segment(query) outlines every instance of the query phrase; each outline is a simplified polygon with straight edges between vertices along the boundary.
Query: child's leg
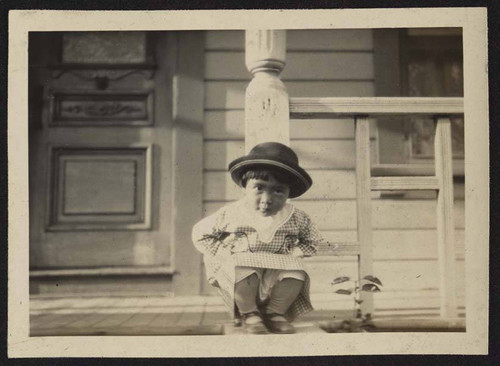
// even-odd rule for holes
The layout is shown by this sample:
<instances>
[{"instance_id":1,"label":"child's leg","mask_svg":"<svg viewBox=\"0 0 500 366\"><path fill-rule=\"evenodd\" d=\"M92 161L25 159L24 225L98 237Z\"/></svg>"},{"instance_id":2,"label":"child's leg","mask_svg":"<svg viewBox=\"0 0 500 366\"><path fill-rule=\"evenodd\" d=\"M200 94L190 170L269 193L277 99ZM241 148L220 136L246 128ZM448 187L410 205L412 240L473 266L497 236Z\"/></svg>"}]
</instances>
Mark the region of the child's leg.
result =
<instances>
[{"instance_id":1,"label":"child's leg","mask_svg":"<svg viewBox=\"0 0 500 366\"><path fill-rule=\"evenodd\" d=\"M243 324L248 332L258 334L267 332L267 331L257 307L257 296L259 288L259 276L254 272L235 283L234 299L239 311L242 316ZM238 278L238 272L237 274L237 280Z\"/></svg>"},{"instance_id":2,"label":"child's leg","mask_svg":"<svg viewBox=\"0 0 500 366\"><path fill-rule=\"evenodd\" d=\"M294 278L284 278L284 279L275 284L272 291L271 296L269 303L266 308L266 313L272 313L281 315L285 314L288 309L297 297L302 289L304 283L303 280L299 280Z\"/></svg>"},{"instance_id":3,"label":"child's leg","mask_svg":"<svg viewBox=\"0 0 500 366\"><path fill-rule=\"evenodd\" d=\"M305 276L304 272L300 271L283 271L279 276L281 280L274 285L272 290L270 300L265 310L266 314L266 324L269 330L275 333L294 333L294 328L283 315L284 315L300 293L304 284Z\"/></svg>"},{"instance_id":4,"label":"child's leg","mask_svg":"<svg viewBox=\"0 0 500 366\"><path fill-rule=\"evenodd\" d=\"M244 278L235 284L235 290L234 294L235 298L235 302L241 314L251 313L252 312L257 311L257 306L256 301L259 284L258 274L254 273L249 276Z\"/></svg>"}]
</instances>

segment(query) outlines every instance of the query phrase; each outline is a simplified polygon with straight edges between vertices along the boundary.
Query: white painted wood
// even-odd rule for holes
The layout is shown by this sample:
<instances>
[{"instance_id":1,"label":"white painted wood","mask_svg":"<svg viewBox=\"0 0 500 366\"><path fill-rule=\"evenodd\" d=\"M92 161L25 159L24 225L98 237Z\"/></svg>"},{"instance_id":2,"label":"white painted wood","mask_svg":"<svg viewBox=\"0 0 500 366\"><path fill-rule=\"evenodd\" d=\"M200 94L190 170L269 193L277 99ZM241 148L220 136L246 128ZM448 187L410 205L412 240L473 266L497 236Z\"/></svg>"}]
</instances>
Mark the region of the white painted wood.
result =
<instances>
[{"instance_id":1,"label":"white painted wood","mask_svg":"<svg viewBox=\"0 0 500 366\"><path fill-rule=\"evenodd\" d=\"M310 174L313 181L313 185L308 192L294 201L315 199L317 200L334 199L355 199L355 178L354 171L350 170L311 170ZM205 201L224 201L235 200L241 198L243 194L241 190L232 180L229 174L223 171L206 171L203 176L204 186L203 185L204 192L203 196Z\"/></svg>"},{"instance_id":2,"label":"white painted wood","mask_svg":"<svg viewBox=\"0 0 500 366\"><path fill-rule=\"evenodd\" d=\"M288 145L290 140L289 127L289 121L288 94L284 85L279 76L285 65L286 43L286 30L246 30L245 63L248 69L254 76L246 89L245 98L245 152L247 153L256 145L263 142L274 141Z\"/></svg>"},{"instance_id":3,"label":"white painted wood","mask_svg":"<svg viewBox=\"0 0 500 366\"><path fill-rule=\"evenodd\" d=\"M377 164L372 167L372 176L435 176L435 164L425 164ZM457 176L463 176L465 172L464 163L463 161L455 161L452 163L453 167L453 174Z\"/></svg>"},{"instance_id":4,"label":"white painted wood","mask_svg":"<svg viewBox=\"0 0 500 366\"><path fill-rule=\"evenodd\" d=\"M354 126L352 118L342 118L338 119L290 119L290 139L347 139L349 138L354 139ZM212 139L218 140L231 139L244 139L244 110L218 110L216 111L206 111L204 118L204 138L209 140ZM376 135L375 129L370 129L371 137L375 139Z\"/></svg>"},{"instance_id":5,"label":"white painted wood","mask_svg":"<svg viewBox=\"0 0 500 366\"><path fill-rule=\"evenodd\" d=\"M374 85L372 81L286 81L286 86L289 96L294 97L370 97L374 95ZM217 109L244 109L244 101L245 89L249 83L242 81L205 81L205 91L206 97L205 104L205 108L210 110ZM295 118L293 115L289 118Z\"/></svg>"},{"instance_id":6,"label":"white painted wood","mask_svg":"<svg viewBox=\"0 0 500 366\"><path fill-rule=\"evenodd\" d=\"M398 259L402 260L406 259L410 260L421 259L437 259L437 230L433 229L411 229L407 230L373 230L373 252L374 260L382 260L386 261ZM456 259L464 259L465 230L458 228L455 232L455 239ZM322 234L329 239L329 231ZM338 238L339 235L335 235L336 240L340 240L344 238Z\"/></svg>"},{"instance_id":7,"label":"white painted wood","mask_svg":"<svg viewBox=\"0 0 500 366\"><path fill-rule=\"evenodd\" d=\"M73 277L80 276L104 276L109 275L113 276L120 275L157 275L174 274L174 268L166 266L145 266L143 267L114 267L92 268L59 269L36 270L30 271L30 278L39 277L50 277L69 276Z\"/></svg>"},{"instance_id":8,"label":"white painted wood","mask_svg":"<svg viewBox=\"0 0 500 366\"><path fill-rule=\"evenodd\" d=\"M434 259L410 260L404 259L403 260L381 261L373 261L373 267L374 275L381 280L383 285L381 293L374 294L374 298L375 306L378 307L380 297L390 296L386 293L394 292L392 296L402 297L406 291L425 291L431 289L435 292L435 297L439 298L438 260ZM327 262L320 262L309 259L305 259L306 268L311 279L311 293L327 293L332 292L339 288L349 288L353 284L339 285L332 288L331 283L332 279L342 276L347 276L353 279L358 279L358 262L354 259L348 262L340 260L340 257L330 257L331 261ZM460 294L463 295L465 288L463 280L460 289ZM465 275L462 267L460 275ZM457 263L463 263L463 261L457 261Z\"/></svg>"},{"instance_id":9,"label":"white painted wood","mask_svg":"<svg viewBox=\"0 0 500 366\"><path fill-rule=\"evenodd\" d=\"M437 178L433 177L371 177L371 189L374 190L434 190L438 189L438 182Z\"/></svg>"},{"instance_id":10,"label":"white painted wood","mask_svg":"<svg viewBox=\"0 0 500 366\"><path fill-rule=\"evenodd\" d=\"M287 52L286 67L282 74L282 80L286 83L287 80L370 80L374 79L373 62L373 54L368 52L366 53L352 52L334 52L320 53L312 51L312 52ZM224 51L226 52L213 52L207 51L206 55L205 78L208 80L250 80L251 75L245 67L244 62L245 55L244 52Z\"/></svg>"},{"instance_id":11,"label":"white painted wood","mask_svg":"<svg viewBox=\"0 0 500 366\"><path fill-rule=\"evenodd\" d=\"M438 243L439 273L439 281L441 300L441 317L455 317L457 313L455 278L456 274L455 270L454 219L453 215L454 211L453 182L451 140L451 122L449 118L438 118L436 123L435 142L435 154L436 176L439 181L439 188L437 203Z\"/></svg>"},{"instance_id":12,"label":"white painted wood","mask_svg":"<svg viewBox=\"0 0 500 366\"><path fill-rule=\"evenodd\" d=\"M310 118L311 114L320 115L339 116L353 115L360 114L373 116L376 115L390 115L401 114L406 116L415 114L422 115L445 114L463 114L464 110L463 105L463 98L419 98L402 98L375 97L371 98L291 98L290 103L290 112L292 117L297 118L300 116L305 116Z\"/></svg>"},{"instance_id":13,"label":"white painted wood","mask_svg":"<svg viewBox=\"0 0 500 366\"><path fill-rule=\"evenodd\" d=\"M301 166L308 171L312 169L353 169L355 165L355 160L354 156L355 148L353 140L293 140L289 143L299 157ZM221 170L226 171L229 163L237 157L244 155L244 141L206 141L204 144L204 168L207 170ZM373 140L371 146L371 153L372 163L376 163L376 146Z\"/></svg>"},{"instance_id":14,"label":"white painted wood","mask_svg":"<svg viewBox=\"0 0 500 366\"><path fill-rule=\"evenodd\" d=\"M318 246L318 250L315 258L323 256L356 256L360 254L360 244L357 242L328 242Z\"/></svg>"},{"instance_id":15,"label":"white painted wood","mask_svg":"<svg viewBox=\"0 0 500 366\"><path fill-rule=\"evenodd\" d=\"M287 30L287 51L306 50L316 50L320 51L335 50L346 50L369 51L373 50L372 31L363 29L316 29L312 30ZM206 37L205 50L244 50L244 31L240 30L228 30L218 31L206 31Z\"/></svg>"},{"instance_id":16,"label":"white painted wood","mask_svg":"<svg viewBox=\"0 0 500 366\"><path fill-rule=\"evenodd\" d=\"M371 191L370 186L371 182L370 177L370 121L366 118L357 117L355 121L356 164L356 192L357 222L358 240L360 244L359 267L359 280L368 275L375 275L373 271L372 221L372 212ZM373 294L366 292L361 292L360 297L363 302L360 307L364 313L373 313L374 308L373 301Z\"/></svg>"},{"instance_id":17,"label":"white painted wood","mask_svg":"<svg viewBox=\"0 0 500 366\"><path fill-rule=\"evenodd\" d=\"M372 204L373 218L373 228L389 230L436 229L436 202L433 200L414 200L410 201L402 200L373 200ZM298 208L307 212L318 226L320 230L356 230L356 204L354 200L308 201L292 200L292 203ZM456 228L465 229L464 201L457 201L454 206L454 219ZM204 204L204 214L209 215L229 202L210 202Z\"/></svg>"},{"instance_id":18,"label":"white painted wood","mask_svg":"<svg viewBox=\"0 0 500 366\"><path fill-rule=\"evenodd\" d=\"M176 271L173 282L175 295L196 295L200 293L201 270L201 255L191 243L191 237L192 227L202 218L203 155L203 111L204 95L203 54L204 32L178 32L178 42L179 46L174 80L174 106L173 115L174 121L172 129L173 135L173 155L171 160L175 162L171 172L173 182L172 197L172 241L175 245L174 256L174 264Z\"/></svg>"}]
</instances>

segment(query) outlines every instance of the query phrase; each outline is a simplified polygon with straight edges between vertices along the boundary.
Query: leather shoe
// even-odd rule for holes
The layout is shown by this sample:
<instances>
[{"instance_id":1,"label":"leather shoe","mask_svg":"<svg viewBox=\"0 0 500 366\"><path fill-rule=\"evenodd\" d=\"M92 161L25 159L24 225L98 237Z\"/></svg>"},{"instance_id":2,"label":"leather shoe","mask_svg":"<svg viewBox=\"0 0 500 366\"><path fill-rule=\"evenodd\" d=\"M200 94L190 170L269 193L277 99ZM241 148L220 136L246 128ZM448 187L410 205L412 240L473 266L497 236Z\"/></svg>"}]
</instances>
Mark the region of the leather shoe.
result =
<instances>
[{"instance_id":1,"label":"leather shoe","mask_svg":"<svg viewBox=\"0 0 500 366\"><path fill-rule=\"evenodd\" d=\"M280 334L290 334L295 333L295 329L291 323L281 314L271 313L273 314L265 314L265 318L264 322L270 332Z\"/></svg>"},{"instance_id":2,"label":"leather shoe","mask_svg":"<svg viewBox=\"0 0 500 366\"><path fill-rule=\"evenodd\" d=\"M269 333L265 325L261 316L260 312L254 311L246 314L242 314L242 324L247 333L256 334L262 334Z\"/></svg>"}]
</instances>

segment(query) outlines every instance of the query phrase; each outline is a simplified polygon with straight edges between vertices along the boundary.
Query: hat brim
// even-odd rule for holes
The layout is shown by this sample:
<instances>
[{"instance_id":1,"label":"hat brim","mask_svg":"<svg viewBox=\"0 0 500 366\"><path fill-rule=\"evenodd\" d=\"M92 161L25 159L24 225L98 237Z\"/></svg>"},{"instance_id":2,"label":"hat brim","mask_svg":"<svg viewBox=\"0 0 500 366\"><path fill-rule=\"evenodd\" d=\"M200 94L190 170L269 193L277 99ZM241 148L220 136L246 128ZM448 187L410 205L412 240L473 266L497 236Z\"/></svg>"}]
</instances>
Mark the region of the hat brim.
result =
<instances>
[{"instance_id":1,"label":"hat brim","mask_svg":"<svg viewBox=\"0 0 500 366\"><path fill-rule=\"evenodd\" d=\"M289 182L287 182L290 188L289 198L295 198L305 193L312 186L312 180L308 173L299 166L270 159L250 157L246 156L235 160L229 165L229 171L234 182L241 186L241 180L243 175L249 170L257 168L267 168L278 169L288 177L289 177Z\"/></svg>"}]
</instances>

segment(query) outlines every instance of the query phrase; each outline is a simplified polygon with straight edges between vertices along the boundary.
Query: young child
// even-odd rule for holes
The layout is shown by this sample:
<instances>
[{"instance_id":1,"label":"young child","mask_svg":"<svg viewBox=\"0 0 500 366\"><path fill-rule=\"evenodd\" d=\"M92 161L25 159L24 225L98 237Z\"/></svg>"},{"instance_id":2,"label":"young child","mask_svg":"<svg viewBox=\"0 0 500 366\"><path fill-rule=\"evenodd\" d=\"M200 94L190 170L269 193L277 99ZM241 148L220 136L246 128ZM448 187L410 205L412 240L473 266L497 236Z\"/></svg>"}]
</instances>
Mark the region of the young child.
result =
<instances>
[{"instance_id":1,"label":"young child","mask_svg":"<svg viewBox=\"0 0 500 366\"><path fill-rule=\"evenodd\" d=\"M233 180L243 189L245 196L240 200L221 208L195 225L192 238L196 247L204 256L208 280L212 286L217 287L231 313L241 317L242 324L249 333L294 333L294 328L290 322L299 315L312 310L309 294L309 279L300 258L316 254L316 244L323 239L308 215L287 202L288 198L295 198L306 192L312 185L312 180L306 171L300 167L297 156L292 149L280 143L268 142L255 146L248 155L239 158L230 163L229 171Z\"/></svg>"}]
</instances>

